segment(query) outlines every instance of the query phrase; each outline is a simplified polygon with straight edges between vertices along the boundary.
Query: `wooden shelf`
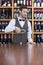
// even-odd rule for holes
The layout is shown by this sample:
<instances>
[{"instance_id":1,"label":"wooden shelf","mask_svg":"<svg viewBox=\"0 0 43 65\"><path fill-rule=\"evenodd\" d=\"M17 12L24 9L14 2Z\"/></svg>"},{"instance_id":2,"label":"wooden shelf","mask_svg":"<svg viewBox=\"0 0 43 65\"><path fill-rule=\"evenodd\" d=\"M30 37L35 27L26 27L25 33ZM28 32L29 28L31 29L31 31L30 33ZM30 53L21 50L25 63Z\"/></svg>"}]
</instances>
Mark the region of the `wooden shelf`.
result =
<instances>
[{"instance_id":1,"label":"wooden shelf","mask_svg":"<svg viewBox=\"0 0 43 65\"><path fill-rule=\"evenodd\" d=\"M33 34L43 34L43 32L33 32Z\"/></svg>"},{"instance_id":2,"label":"wooden shelf","mask_svg":"<svg viewBox=\"0 0 43 65\"><path fill-rule=\"evenodd\" d=\"M2 32L0 32L0 34L12 34L12 32L8 33Z\"/></svg>"},{"instance_id":3,"label":"wooden shelf","mask_svg":"<svg viewBox=\"0 0 43 65\"><path fill-rule=\"evenodd\" d=\"M0 21L10 21L12 19L0 19Z\"/></svg>"},{"instance_id":4,"label":"wooden shelf","mask_svg":"<svg viewBox=\"0 0 43 65\"><path fill-rule=\"evenodd\" d=\"M32 7L35 8L43 8L43 7Z\"/></svg>"},{"instance_id":5,"label":"wooden shelf","mask_svg":"<svg viewBox=\"0 0 43 65\"><path fill-rule=\"evenodd\" d=\"M13 6L13 8L20 8L20 6ZM27 6L27 8L32 8L32 6Z\"/></svg>"},{"instance_id":6,"label":"wooden shelf","mask_svg":"<svg viewBox=\"0 0 43 65\"><path fill-rule=\"evenodd\" d=\"M0 6L0 8L12 8L12 6Z\"/></svg>"},{"instance_id":7,"label":"wooden shelf","mask_svg":"<svg viewBox=\"0 0 43 65\"><path fill-rule=\"evenodd\" d=\"M43 21L43 19L34 19L34 21Z\"/></svg>"}]
</instances>

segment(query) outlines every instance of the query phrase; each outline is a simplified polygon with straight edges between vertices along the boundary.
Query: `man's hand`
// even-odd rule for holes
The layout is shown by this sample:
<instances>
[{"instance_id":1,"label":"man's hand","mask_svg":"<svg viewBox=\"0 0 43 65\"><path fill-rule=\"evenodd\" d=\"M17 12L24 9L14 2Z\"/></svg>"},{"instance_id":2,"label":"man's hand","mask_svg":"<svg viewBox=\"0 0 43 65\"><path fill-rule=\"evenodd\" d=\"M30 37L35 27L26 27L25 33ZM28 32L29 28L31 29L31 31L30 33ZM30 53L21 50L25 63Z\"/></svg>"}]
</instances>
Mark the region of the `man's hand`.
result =
<instances>
[{"instance_id":1,"label":"man's hand","mask_svg":"<svg viewBox=\"0 0 43 65\"><path fill-rule=\"evenodd\" d=\"M21 33L21 29L19 27L15 27L15 32L17 33Z\"/></svg>"}]
</instances>

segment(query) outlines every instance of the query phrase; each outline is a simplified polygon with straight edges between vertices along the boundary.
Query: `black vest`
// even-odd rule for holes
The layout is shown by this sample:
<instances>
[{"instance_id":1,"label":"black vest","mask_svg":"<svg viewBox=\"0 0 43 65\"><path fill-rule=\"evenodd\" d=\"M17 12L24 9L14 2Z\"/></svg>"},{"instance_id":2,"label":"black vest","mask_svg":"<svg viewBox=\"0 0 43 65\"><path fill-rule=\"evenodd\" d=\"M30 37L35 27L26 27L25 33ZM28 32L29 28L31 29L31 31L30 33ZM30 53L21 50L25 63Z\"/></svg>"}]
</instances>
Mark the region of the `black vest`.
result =
<instances>
[{"instance_id":1,"label":"black vest","mask_svg":"<svg viewBox=\"0 0 43 65\"><path fill-rule=\"evenodd\" d=\"M28 26L27 20L23 21L25 22L23 27L21 27L19 23L18 18L16 18L16 22L15 26L22 28L20 29L25 29L26 31L26 32L19 34L14 34L13 37L13 43L21 43L19 42L26 43L27 42L27 38ZM14 33L15 33L15 32L14 31Z\"/></svg>"}]
</instances>

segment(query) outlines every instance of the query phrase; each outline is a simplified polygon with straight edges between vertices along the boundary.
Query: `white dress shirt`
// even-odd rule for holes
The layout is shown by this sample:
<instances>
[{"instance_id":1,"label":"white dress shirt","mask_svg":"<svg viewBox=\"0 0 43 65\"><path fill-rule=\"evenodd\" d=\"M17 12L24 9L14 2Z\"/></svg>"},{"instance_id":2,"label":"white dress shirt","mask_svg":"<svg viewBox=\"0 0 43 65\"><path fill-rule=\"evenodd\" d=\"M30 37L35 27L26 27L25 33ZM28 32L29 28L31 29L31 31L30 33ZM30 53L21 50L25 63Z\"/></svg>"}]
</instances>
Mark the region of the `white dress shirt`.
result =
<instances>
[{"instance_id":1,"label":"white dress shirt","mask_svg":"<svg viewBox=\"0 0 43 65\"><path fill-rule=\"evenodd\" d=\"M15 23L16 23L15 19L12 19L9 23L9 24L5 29L5 33L10 32L15 30ZM27 20L28 26L28 30L27 37L29 42L32 42L31 34L32 32L31 27L31 23L28 21ZM19 21L20 26L23 27L25 22L23 21ZM18 17L18 20L22 18Z\"/></svg>"}]
</instances>

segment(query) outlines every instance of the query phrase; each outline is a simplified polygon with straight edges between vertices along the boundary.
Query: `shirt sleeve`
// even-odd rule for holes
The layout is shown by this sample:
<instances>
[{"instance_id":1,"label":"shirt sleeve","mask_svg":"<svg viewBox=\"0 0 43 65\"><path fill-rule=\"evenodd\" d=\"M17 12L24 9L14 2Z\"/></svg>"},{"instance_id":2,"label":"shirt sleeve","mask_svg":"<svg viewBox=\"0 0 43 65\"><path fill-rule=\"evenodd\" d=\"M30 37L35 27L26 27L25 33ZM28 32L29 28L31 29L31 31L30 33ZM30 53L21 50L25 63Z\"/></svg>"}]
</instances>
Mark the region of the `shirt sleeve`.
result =
<instances>
[{"instance_id":1,"label":"shirt sleeve","mask_svg":"<svg viewBox=\"0 0 43 65\"><path fill-rule=\"evenodd\" d=\"M5 29L5 33L10 32L14 30L15 30L15 19L12 19L9 23L8 25Z\"/></svg>"},{"instance_id":2,"label":"shirt sleeve","mask_svg":"<svg viewBox=\"0 0 43 65\"><path fill-rule=\"evenodd\" d=\"M27 35L28 41L29 43L33 41L31 37L32 32L31 25L31 24L28 20L27 24L28 22L28 31Z\"/></svg>"}]
</instances>

